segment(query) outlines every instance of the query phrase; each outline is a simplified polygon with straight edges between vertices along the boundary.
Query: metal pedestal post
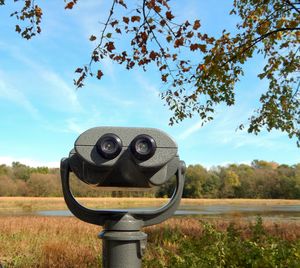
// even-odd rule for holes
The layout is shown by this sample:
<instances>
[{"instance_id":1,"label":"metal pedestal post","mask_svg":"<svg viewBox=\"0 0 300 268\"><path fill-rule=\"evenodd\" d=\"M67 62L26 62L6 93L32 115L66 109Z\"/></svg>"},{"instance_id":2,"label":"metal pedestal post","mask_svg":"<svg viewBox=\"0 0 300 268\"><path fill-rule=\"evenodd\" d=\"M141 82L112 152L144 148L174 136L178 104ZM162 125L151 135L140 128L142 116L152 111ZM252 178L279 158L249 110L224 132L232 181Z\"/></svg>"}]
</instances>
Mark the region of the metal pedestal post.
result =
<instances>
[{"instance_id":1,"label":"metal pedestal post","mask_svg":"<svg viewBox=\"0 0 300 268\"><path fill-rule=\"evenodd\" d=\"M147 234L140 231L141 226L141 221L137 220L130 215L126 213L122 218L108 221L105 225L105 229L99 234L99 238L103 239L103 254L102 259L103 257L102 265L103 263L103 268L140 268L142 263L142 258L146 245Z\"/></svg>"},{"instance_id":2,"label":"metal pedestal post","mask_svg":"<svg viewBox=\"0 0 300 268\"><path fill-rule=\"evenodd\" d=\"M143 252L146 246L147 235L141 231L142 227L158 224L171 217L178 208L182 194L184 185L184 175L186 168L184 162L180 160L176 174L176 187L170 201L162 207L152 211L142 210L138 211L122 210L92 210L81 205L74 197L70 189L69 178L70 171L69 158L61 160L61 175L62 185L65 202L72 213L78 218L89 223L104 226L104 230L99 234L99 238L103 239L103 268L141 268Z\"/></svg>"}]
</instances>

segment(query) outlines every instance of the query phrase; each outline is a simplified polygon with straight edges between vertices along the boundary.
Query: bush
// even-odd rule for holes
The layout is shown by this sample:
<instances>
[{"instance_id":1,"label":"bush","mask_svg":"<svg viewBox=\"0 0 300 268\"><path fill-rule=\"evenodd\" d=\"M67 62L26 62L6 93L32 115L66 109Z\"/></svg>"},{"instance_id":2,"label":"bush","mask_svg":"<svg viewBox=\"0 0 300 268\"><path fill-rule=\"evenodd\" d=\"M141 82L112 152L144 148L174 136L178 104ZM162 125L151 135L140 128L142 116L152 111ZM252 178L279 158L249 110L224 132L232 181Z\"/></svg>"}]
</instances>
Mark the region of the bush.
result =
<instances>
[{"instance_id":1,"label":"bush","mask_svg":"<svg viewBox=\"0 0 300 268\"><path fill-rule=\"evenodd\" d=\"M267 233L263 226L261 218L258 218L254 225L249 224L250 236L246 238L233 224L229 225L226 231L219 231L213 225L206 223L200 223L202 228L202 232L194 235L186 235L179 229L172 230L165 228L160 230L161 241L157 241L157 233L151 232L149 236L149 243L147 248L151 248L144 260L144 267L198 268L205 267L213 268L212 267L220 268L225 267L258 267L262 267L266 268L270 267L300 267L300 240L288 241L279 237L273 236ZM153 242L152 237L156 237ZM158 242L161 245L157 246Z\"/></svg>"}]
</instances>

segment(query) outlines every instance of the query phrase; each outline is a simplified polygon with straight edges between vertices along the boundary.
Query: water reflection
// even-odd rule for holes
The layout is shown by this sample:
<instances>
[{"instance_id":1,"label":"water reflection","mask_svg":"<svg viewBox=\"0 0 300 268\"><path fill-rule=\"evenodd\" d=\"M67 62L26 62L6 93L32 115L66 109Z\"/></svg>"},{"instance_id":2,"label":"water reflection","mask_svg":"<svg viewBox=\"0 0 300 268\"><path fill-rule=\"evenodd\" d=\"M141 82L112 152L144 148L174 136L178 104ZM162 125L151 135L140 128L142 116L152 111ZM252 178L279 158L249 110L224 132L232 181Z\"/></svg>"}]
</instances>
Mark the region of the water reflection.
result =
<instances>
[{"instance_id":1,"label":"water reflection","mask_svg":"<svg viewBox=\"0 0 300 268\"><path fill-rule=\"evenodd\" d=\"M196 205L184 205L179 207L179 208L175 213L176 216L185 216L189 215L200 216L203 218L212 218L237 217L250 218L258 216L261 216L265 218L272 219L296 220L300 220L300 206L294 205L278 205L274 206L254 205L209 205L202 206ZM67 210L55 210L51 211L39 211L35 213L35 215L50 216L72 216L71 212ZM128 211L137 212L143 210L149 210L155 208L134 208L128 209Z\"/></svg>"}]
</instances>

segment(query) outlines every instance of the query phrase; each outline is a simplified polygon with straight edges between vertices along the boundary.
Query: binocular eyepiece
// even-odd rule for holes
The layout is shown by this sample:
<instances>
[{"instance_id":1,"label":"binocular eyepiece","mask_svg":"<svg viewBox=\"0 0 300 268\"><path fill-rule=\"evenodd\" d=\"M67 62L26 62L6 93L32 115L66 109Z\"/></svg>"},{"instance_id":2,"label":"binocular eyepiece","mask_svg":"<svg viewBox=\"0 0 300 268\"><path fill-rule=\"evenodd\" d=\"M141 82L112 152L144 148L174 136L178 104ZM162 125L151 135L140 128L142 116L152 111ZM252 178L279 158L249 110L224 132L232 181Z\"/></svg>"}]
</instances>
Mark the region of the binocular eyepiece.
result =
<instances>
[{"instance_id":1,"label":"binocular eyepiece","mask_svg":"<svg viewBox=\"0 0 300 268\"><path fill-rule=\"evenodd\" d=\"M81 134L75 142L74 147L69 156L71 169L79 179L85 182L96 186L107 187L148 188L163 184L175 174L178 168L179 162L179 158L177 154L177 145L173 139L163 132L157 129L149 128L102 127L96 127L88 130Z\"/></svg>"},{"instance_id":2,"label":"binocular eyepiece","mask_svg":"<svg viewBox=\"0 0 300 268\"><path fill-rule=\"evenodd\" d=\"M107 133L100 137L96 144L97 148L97 151L101 154L103 158L108 159L113 159L121 153L123 145L122 141L116 134L112 133ZM142 160L146 160L150 158L154 155L156 148L156 143L154 139L149 135L141 134L134 138L134 139L130 145L130 149L135 158Z\"/></svg>"}]
</instances>

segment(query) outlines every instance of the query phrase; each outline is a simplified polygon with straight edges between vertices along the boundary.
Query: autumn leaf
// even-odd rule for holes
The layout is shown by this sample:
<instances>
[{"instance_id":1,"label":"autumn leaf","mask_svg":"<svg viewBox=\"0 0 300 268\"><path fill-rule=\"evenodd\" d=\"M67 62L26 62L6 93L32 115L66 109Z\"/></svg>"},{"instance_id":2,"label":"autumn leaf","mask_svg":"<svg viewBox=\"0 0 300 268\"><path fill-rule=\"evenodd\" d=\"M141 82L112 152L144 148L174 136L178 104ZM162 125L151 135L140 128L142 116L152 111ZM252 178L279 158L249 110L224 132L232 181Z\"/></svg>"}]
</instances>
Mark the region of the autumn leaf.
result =
<instances>
[{"instance_id":1,"label":"autumn leaf","mask_svg":"<svg viewBox=\"0 0 300 268\"><path fill-rule=\"evenodd\" d=\"M170 12L172 11L167 11L166 13L166 17L168 20L172 20L174 17L172 13Z\"/></svg>"},{"instance_id":2,"label":"autumn leaf","mask_svg":"<svg viewBox=\"0 0 300 268\"><path fill-rule=\"evenodd\" d=\"M115 20L111 22L110 25L113 27L118 24L118 20Z\"/></svg>"},{"instance_id":3,"label":"autumn leaf","mask_svg":"<svg viewBox=\"0 0 300 268\"><path fill-rule=\"evenodd\" d=\"M161 74L161 79L163 82L167 82L167 78L169 74L163 74L162 76Z\"/></svg>"},{"instance_id":4,"label":"autumn leaf","mask_svg":"<svg viewBox=\"0 0 300 268\"><path fill-rule=\"evenodd\" d=\"M95 41L97 39L96 36L92 35L91 35L89 39L91 41Z\"/></svg>"},{"instance_id":5,"label":"autumn leaf","mask_svg":"<svg viewBox=\"0 0 300 268\"><path fill-rule=\"evenodd\" d=\"M197 50L199 45L200 44L191 44L190 46L190 50L193 51Z\"/></svg>"},{"instance_id":6,"label":"autumn leaf","mask_svg":"<svg viewBox=\"0 0 300 268\"><path fill-rule=\"evenodd\" d=\"M134 21L140 22L140 18L141 20L140 16L132 16L131 18L131 22L136 22Z\"/></svg>"},{"instance_id":7,"label":"autumn leaf","mask_svg":"<svg viewBox=\"0 0 300 268\"><path fill-rule=\"evenodd\" d=\"M166 38L167 41L170 42L172 41L172 36L170 35L169 34Z\"/></svg>"},{"instance_id":8,"label":"autumn leaf","mask_svg":"<svg viewBox=\"0 0 300 268\"><path fill-rule=\"evenodd\" d=\"M148 37L148 36L146 32L142 32L141 35L142 40L145 42L147 41Z\"/></svg>"},{"instance_id":9,"label":"autumn leaf","mask_svg":"<svg viewBox=\"0 0 300 268\"><path fill-rule=\"evenodd\" d=\"M120 0L116 2L122 6L127 9L127 5L125 4L123 0Z\"/></svg>"},{"instance_id":10,"label":"autumn leaf","mask_svg":"<svg viewBox=\"0 0 300 268\"><path fill-rule=\"evenodd\" d=\"M201 24L200 26L200 21L199 20L195 20L193 27L194 30L198 30L196 29L200 28Z\"/></svg>"},{"instance_id":11,"label":"autumn leaf","mask_svg":"<svg viewBox=\"0 0 300 268\"><path fill-rule=\"evenodd\" d=\"M16 25L15 30L16 32L20 33L21 31L21 29L19 25Z\"/></svg>"},{"instance_id":12,"label":"autumn leaf","mask_svg":"<svg viewBox=\"0 0 300 268\"><path fill-rule=\"evenodd\" d=\"M161 12L161 8L159 6L155 5L154 8L155 12L160 13Z\"/></svg>"},{"instance_id":13,"label":"autumn leaf","mask_svg":"<svg viewBox=\"0 0 300 268\"><path fill-rule=\"evenodd\" d=\"M98 70L97 75L97 79L99 79L100 80L103 75L103 72L100 70Z\"/></svg>"},{"instance_id":14,"label":"autumn leaf","mask_svg":"<svg viewBox=\"0 0 300 268\"><path fill-rule=\"evenodd\" d=\"M157 53L153 51L151 51L149 55L149 58L153 60L155 60L155 59L157 55Z\"/></svg>"},{"instance_id":15,"label":"autumn leaf","mask_svg":"<svg viewBox=\"0 0 300 268\"><path fill-rule=\"evenodd\" d=\"M129 18L127 17L123 17L123 22L127 24L129 23Z\"/></svg>"},{"instance_id":16,"label":"autumn leaf","mask_svg":"<svg viewBox=\"0 0 300 268\"><path fill-rule=\"evenodd\" d=\"M75 3L73 2L68 2L65 7L65 9L72 9Z\"/></svg>"},{"instance_id":17,"label":"autumn leaf","mask_svg":"<svg viewBox=\"0 0 300 268\"><path fill-rule=\"evenodd\" d=\"M77 68L75 71L75 73L82 73L83 69L84 68Z\"/></svg>"},{"instance_id":18,"label":"autumn leaf","mask_svg":"<svg viewBox=\"0 0 300 268\"><path fill-rule=\"evenodd\" d=\"M40 7L36 6L35 9L35 14L37 17L41 17L43 14L42 9Z\"/></svg>"},{"instance_id":19,"label":"autumn leaf","mask_svg":"<svg viewBox=\"0 0 300 268\"><path fill-rule=\"evenodd\" d=\"M183 45L184 43L184 38L182 37L177 39L176 38L174 45L175 49L176 48Z\"/></svg>"},{"instance_id":20,"label":"autumn leaf","mask_svg":"<svg viewBox=\"0 0 300 268\"><path fill-rule=\"evenodd\" d=\"M141 48L141 52L144 54L146 54L147 53L147 49L145 45L144 44Z\"/></svg>"},{"instance_id":21,"label":"autumn leaf","mask_svg":"<svg viewBox=\"0 0 300 268\"><path fill-rule=\"evenodd\" d=\"M111 51L115 49L114 42L109 42L105 44L106 47L109 52L113 52Z\"/></svg>"},{"instance_id":22,"label":"autumn leaf","mask_svg":"<svg viewBox=\"0 0 300 268\"><path fill-rule=\"evenodd\" d=\"M161 71L167 68L167 65L166 64L162 65L159 69L159 71Z\"/></svg>"},{"instance_id":23,"label":"autumn leaf","mask_svg":"<svg viewBox=\"0 0 300 268\"><path fill-rule=\"evenodd\" d=\"M160 24L163 28L166 24L166 22L163 18L160 22Z\"/></svg>"}]
</instances>

